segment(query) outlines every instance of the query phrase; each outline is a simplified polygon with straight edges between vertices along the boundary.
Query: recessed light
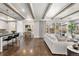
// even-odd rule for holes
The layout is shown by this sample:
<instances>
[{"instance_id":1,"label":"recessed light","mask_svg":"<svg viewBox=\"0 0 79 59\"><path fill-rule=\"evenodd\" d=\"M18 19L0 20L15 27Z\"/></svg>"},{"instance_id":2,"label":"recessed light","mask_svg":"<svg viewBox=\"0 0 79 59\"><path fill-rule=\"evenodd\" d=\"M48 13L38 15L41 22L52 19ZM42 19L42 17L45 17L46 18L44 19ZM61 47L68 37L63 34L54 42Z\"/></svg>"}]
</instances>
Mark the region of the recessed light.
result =
<instances>
[{"instance_id":1,"label":"recessed light","mask_svg":"<svg viewBox=\"0 0 79 59\"><path fill-rule=\"evenodd\" d=\"M24 55L26 52L26 50L24 48L22 52Z\"/></svg>"},{"instance_id":2,"label":"recessed light","mask_svg":"<svg viewBox=\"0 0 79 59\"><path fill-rule=\"evenodd\" d=\"M22 9L23 12L26 12L24 11L26 10Z\"/></svg>"},{"instance_id":3,"label":"recessed light","mask_svg":"<svg viewBox=\"0 0 79 59\"><path fill-rule=\"evenodd\" d=\"M31 48L30 53L33 53L33 49L32 50Z\"/></svg>"}]
</instances>

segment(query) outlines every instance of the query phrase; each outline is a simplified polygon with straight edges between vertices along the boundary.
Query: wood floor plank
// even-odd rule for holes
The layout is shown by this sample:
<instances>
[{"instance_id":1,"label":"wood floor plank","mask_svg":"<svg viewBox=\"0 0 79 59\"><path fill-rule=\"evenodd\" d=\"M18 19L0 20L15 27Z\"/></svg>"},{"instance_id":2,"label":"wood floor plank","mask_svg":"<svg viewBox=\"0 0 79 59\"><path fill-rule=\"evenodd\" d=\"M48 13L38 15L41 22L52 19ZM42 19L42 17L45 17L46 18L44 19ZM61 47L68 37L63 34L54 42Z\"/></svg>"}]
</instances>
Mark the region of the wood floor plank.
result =
<instances>
[{"instance_id":1,"label":"wood floor plank","mask_svg":"<svg viewBox=\"0 0 79 59\"><path fill-rule=\"evenodd\" d=\"M19 43L18 47L16 43L13 47L9 47L8 50L4 50L1 54L0 52L0 55L5 56L51 56L52 54L46 46L45 41L44 43L43 39L32 39L28 41L27 39L23 40L25 39L21 39L20 41L20 45Z\"/></svg>"}]
</instances>

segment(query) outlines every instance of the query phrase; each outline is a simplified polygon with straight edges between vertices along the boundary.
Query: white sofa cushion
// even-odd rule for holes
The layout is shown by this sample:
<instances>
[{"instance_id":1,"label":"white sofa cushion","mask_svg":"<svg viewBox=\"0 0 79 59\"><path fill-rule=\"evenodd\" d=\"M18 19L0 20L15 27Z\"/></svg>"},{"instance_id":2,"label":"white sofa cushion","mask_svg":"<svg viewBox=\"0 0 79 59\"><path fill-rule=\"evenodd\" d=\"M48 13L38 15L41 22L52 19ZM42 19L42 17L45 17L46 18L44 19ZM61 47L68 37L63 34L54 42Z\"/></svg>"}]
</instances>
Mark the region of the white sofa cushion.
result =
<instances>
[{"instance_id":1,"label":"white sofa cushion","mask_svg":"<svg viewBox=\"0 0 79 59\"><path fill-rule=\"evenodd\" d=\"M58 41L56 36L54 35L56 34L48 34L48 37L52 38L51 39L51 41Z\"/></svg>"},{"instance_id":2,"label":"white sofa cushion","mask_svg":"<svg viewBox=\"0 0 79 59\"><path fill-rule=\"evenodd\" d=\"M76 38L79 42L79 35L77 34L75 34L75 40Z\"/></svg>"}]
</instances>

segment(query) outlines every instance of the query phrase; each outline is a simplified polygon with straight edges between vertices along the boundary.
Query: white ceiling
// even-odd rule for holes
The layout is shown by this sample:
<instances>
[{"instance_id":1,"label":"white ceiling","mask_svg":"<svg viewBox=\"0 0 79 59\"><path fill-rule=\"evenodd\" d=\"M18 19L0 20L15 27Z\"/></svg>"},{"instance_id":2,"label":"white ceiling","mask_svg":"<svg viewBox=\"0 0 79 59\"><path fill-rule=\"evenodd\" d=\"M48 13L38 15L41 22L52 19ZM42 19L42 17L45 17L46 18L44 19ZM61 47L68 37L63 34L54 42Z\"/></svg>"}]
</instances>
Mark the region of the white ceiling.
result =
<instances>
[{"instance_id":1,"label":"white ceiling","mask_svg":"<svg viewBox=\"0 0 79 59\"><path fill-rule=\"evenodd\" d=\"M23 19L21 17L9 8L5 5L1 3L0 4L0 9L1 11L0 12L2 12L14 18L19 19Z\"/></svg>"},{"instance_id":2,"label":"white ceiling","mask_svg":"<svg viewBox=\"0 0 79 59\"><path fill-rule=\"evenodd\" d=\"M9 17L9 18L11 17L12 18L17 20L24 20L24 18L26 19L26 18L32 18L32 16L29 10L28 5L26 3L9 3L7 4L8 6L6 6L5 4L2 3L0 3L0 12L1 12L1 14L4 14L4 16L2 16L0 15L1 18L3 18L3 20L6 19ZM7 16L7 17L4 17L4 16ZM11 8L8 8L11 7ZM8 7L8 6L10 6ZM12 8L12 9L11 9Z\"/></svg>"},{"instance_id":3,"label":"white ceiling","mask_svg":"<svg viewBox=\"0 0 79 59\"><path fill-rule=\"evenodd\" d=\"M5 15L1 13L0 14L0 20L7 21L14 21L16 20L12 18Z\"/></svg>"},{"instance_id":4,"label":"white ceiling","mask_svg":"<svg viewBox=\"0 0 79 59\"><path fill-rule=\"evenodd\" d=\"M70 14L78 10L79 10L79 6L78 8L79 4L75 4L69 8L57 16L55 17L60 18L61 18Z\"/></svg>"},{"instance_id":5,"label":"white ceiling","mask_svg":"<svg viewBox=\"0 0 79 59\"><path fill-rule=\"evenodd\" d=\"M27 18L29 16L31 19L32 17L27 4L25 3L12 3L12 4L21 14L22 15L25 17L23 18Z\"/></svg>"},{"instance_id":6,"label":"white ceiling","mask_svg":"<svg viewBox=\"0 0 79 59\"><path fill-rule=\"evenodd\" d=\"M50 7L50 8L47 13L45 18L52 18L54 16L64 8L70 3L53 3Z\"/></svg>"},{"instance_id":7,"label":"white ceiling","mask_svg":"<svg viewBox=\"0 0 79 59\"><path fill-rule=\"evenodd\" d=\"M76 3L71 6L69 8L66 8L68 5L70 5L70 3L55 3L51 5L46 15L46 17L44 17L50 19L55 16L58 12L59 14L53 20L57 18L58 19L59 18L59 20L61 20L61 18L63 18L62 20L63 22L67 22L72 20L72 21L75 20L75 21L79 19L79 7L78 6L79 6L79 3ZM61 13L59 13L60 11L62 11ZM63 12L62 9L64 9ZM63 17L65 17L64 19ZM65 8L66 8L66 9ZM77 11L77 12L76 12Z\"/></svg>"},{"instance_id":8,"label":"white ceiling","mask_svg":"<svg viewBox=\"0 0 79 59\"><path fill-rule=\"evenodd\" d=\"M32 3L31 5L30 3L32 10L32 11L34 15L35 18L38 19L42 19L43 16L46 9L48 5L48 3Z\"/></svg>"},{"instance_id":9,"label":"white ceiling","mask_svg":"<svg viewBox=\"0 0 79 59\"><path fill-rule=\"evenodd\" d=\"M63 21L67 22L73 20L71 21L76 20L78 20L79 18L79 12L76 13L63 19L62 21Z\"/></svg>"},{"instance_id":10,"label":"white ceiling","mask_svg":"<svg viewBox=\"0 0 79 59\"><path fill-rule=\"evenodd\" d=\"M13 8L12 9L8 7L4 4L0 3L0 17L4 19L7 19L8 16L10 16L9 19L10 17L15 18L19 20L23 20L25 17L25 19L29 19L33 17L33 15L35 19L38 20L43 18L44 15L46 20L48 17L50 19L56 15L57 13L58 15L55 17L55 19L58 18L56 19L64 17L71 14L72 13L79 10L79 6L78 8L79 4L78 3L73 5L73 6L70 7L66 9L65 8L72 3L52 3L49 7L47 11L47 8L49 4L50 3L30 3L32 4L27 3L8 3L9 6ZM68 18L68 22L70 18L70 20L75 19L79 19L78 15L79 17L79 11L78 13L72 14L72 15L62 19L63 20L67 20ZM61 11L62 11L59 15L58 13ZM9 15L7 16L2 16L4 15ZM63 12L62 10L64 9L65 9ZM29 6L27 5L29 4Z\"/></svg>"}]
</instances>

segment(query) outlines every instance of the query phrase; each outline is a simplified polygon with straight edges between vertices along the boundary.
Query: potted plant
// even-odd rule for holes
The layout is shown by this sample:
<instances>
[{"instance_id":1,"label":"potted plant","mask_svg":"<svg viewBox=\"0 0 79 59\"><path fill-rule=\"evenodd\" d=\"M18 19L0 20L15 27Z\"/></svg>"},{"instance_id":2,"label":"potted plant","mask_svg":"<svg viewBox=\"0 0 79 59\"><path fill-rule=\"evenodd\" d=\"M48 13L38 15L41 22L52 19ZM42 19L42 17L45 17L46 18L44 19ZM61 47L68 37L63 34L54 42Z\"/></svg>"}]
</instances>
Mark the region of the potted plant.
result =
<instances>
[{"instance_id":1,"label":"potted plant","mask_svg":"<svg viewBox=\"0 0 79 59\"><path fill-rule=\"evenodd\" d=\"M76 24L72 21L71 20L68 26L68 29L71 34L72 38L74 38L74 33L76 26Z\"/></svg>"}]
</instances>

